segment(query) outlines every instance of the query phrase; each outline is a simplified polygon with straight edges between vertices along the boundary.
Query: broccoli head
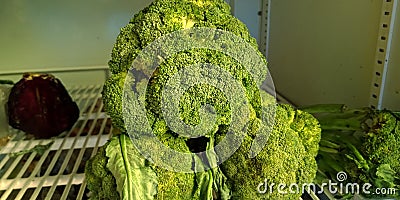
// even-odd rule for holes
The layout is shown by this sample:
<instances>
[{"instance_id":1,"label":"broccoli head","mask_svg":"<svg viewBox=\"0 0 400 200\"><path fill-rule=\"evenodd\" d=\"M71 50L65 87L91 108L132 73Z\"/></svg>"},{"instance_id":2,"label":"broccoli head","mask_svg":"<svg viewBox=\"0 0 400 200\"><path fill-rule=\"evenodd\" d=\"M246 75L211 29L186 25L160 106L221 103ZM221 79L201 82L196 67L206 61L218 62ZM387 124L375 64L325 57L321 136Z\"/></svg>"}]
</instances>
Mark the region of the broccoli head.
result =
<instances>
[{"instance_id":1,"label":"broccoli head","mask_svg":"<svg viewBox=\"0 0 400 200\"><path fill-rule=\"evenodd\" d=\"M250 35L246 26L231 14L229 6L224 0L155 0L132 18L126 26L122 28L114 46L109 64L112 75L105 83L102 94L106 112L111 116L114 126L125 133L120 136L115 136L106 148L114 156L106 155L107 167L115 178L116 187L121 197L140 191L157 199L258 199L295 198L301 196L301 190L295 194L280 195L276 192L269 194L258 194L257 186L265 181L269 183L308 183L313 179L316 171L315 157L318 147L320 129L317 122L311 115L286 105L277 106L274 98L258 88L267 76L266 59L258 49L256 40ZM145 130L135 127L135 133L131 129L131 122L148 123L153 133L162 144L180 152L195 153L214 149L214 145L219 143L227 135L231 133L228 129L232 126L239 129L232 134L242 134L244 140L238 151L219 167L215 167L205 171L197 170L202 167L213 166L220 159L212 153L192 158L192 163L187 163L191 169L197 169L189 173L179 173L163 169L155 164L163 159L177 159L174 163L184 163L179 158L171 157L153 145ZM189 48L179 51L167 45L162 46L155 60L143 60L148 63L132 64L136 58L146 54L146 49L161 38L177 31L187 30L193 28L211 28L209 34L212 42L223 40L222 44L218 43L223 50L216 48ZM178 121L190 126L202 125L209 128L200 138L190 138L182 135L169 126L168 119L163 110L163 103L177 105ZM144 138L143 145L151 148L152 153L156 152L161 158L150 157L154 163L146 162L144 156L140 157L132 142L125 141L129 134L137 136L136 131ZM258 139L260 130L271 130L266 146L256 157L250 158L248 153ZM175 76L192 70L202 72L192 76L178 77L180 84L188 87L182 92L169 85L170 81L174 81ZM178 104L163 101L163 91L170 88L173 97L179 97ZM204 123L202 117L209 104L213 108L208 110L215 118L213 123ZM234 37L224 41L221 31L230 32L248 48L242 49ZM137 97L146 109L145 114L137 112L136 104L128 104ZM238 113L234 108L249 110L241 119L235 118ZM242 56L237 58L228 52L222 51L231 47ZM193 77L203 80L215 80L217 84L210 84L206 81L193 84ZM234 83L226 82L219 74L227 73ZM248 49L255 53L259 60L248 59ZM271 120L275 118L276 125L271 129L271 124L263 121L265 117ZM158 64L155 70L146 68L149 62ZM130 183L125 180L145 179L141 183ZM130 172L122 162L132 166L138 166ZM231 102L232 97L244 97L237 102ZM133 95L124 93L124 89L135 91ZM205 166L197 166L197 159L203 161ZM190 34L183 31L183 37L192 38ZM157 191L154 196L151 189L156 185ZM216 65L219 73L210 72ZM175 52L171 55L164 55L165 52ZM114 159L122 156L130 159ZM138 186L124 190L134 184ZM142 184L147 184L150 188L144 188ZM111 162L119 167L110 166ZM98 184L91 188L100 188ZM210 69L207 73L202 69ZM118 185L125 185L123 189Z\"/></svg>"},{"instance_id":2,"label":"broccoli head","mask_svg":"<svg viewBox=\"0 0 400 200\"><path fill-rule=\"evenodd\" d=\"M229 31L244 39L257 49L257 44L255 39L251 37L246 26L236 18L231 15L229 5L223 0L156 0L135 15L126 26L122 28L112 51L112 57L109 62L110 70L115 74L128 70L131 66L132 62L141 50L145 48L150 43L159 37L180 30L195 27L206 27L219 29Z\"/></svg>"},{"instance_id":3,"label":"broccoli head","mask_svg":"<svg viewBox=\"0 0 400 200\"><path fill-rule=\"evenodd\" d=\"M276 108L275 124L271 133L269 134L267 144L259 154L253 158L249 158L248 154L250 147L254 140L250 133L246 136L242 145L234 155L221 165L223 173L227 176L230 187L233 192L232 199L299 199L303 191L303 184L308 185L313 182L317 169L317 165L315 160L318 150L318 145L320 138L320 130L318 121L310 114L295 109L288 105L279 104ZM285 187L280 192L278 189L278 184L285 184ZM291 184L295 184L299 187L289 188ZM217 136L219 139L225 136L222 134ZM265 106L264 109L269 109Z\"/></svg>"},{"instance_id":4,"label":"broccoli head","mask_svg":"<svg viewBox=\"0 0 400 200\"><path fill-rule=\"evenodd\" d=\"M387 110L382 111L374 111L371 115L372 123L369 130L364 139L365 149L365 153L369 156L369 160L374 163L388 164L400 177L400 127L399 118L393 113Z\"/></svg>"},{"instance_id":5,"label":"broccoli head","mask_svg":"<svg viewBox=\"0 0 400 200\"><path fill-rule=\"evenodd\" d=\"M177 31L194 27L205 27L228 31L241 38L250 45L266 64L265 58L257 49L257 42L249 33L247 27L230 13L230 6L224 0L157 0L135 15L126 26L122 28L114 46L109 64L112 75L104 85L103 96L107 113L112 117L114 125L124 131L125 127L122 115L122 104L123 82L127 72L132 66L133 61L144 48L158 38ZM165 84L174 74L188 66L200 63L206 63L218 66L230 73L245 89L246 96L250 103L251 108L260 118L261 108L258 87L250 74L239 61L222 52L211 49L188 49L165 58L154 72L135 66L132 73L135 80L134 87L144 79L148 79L146 99L146 106L148 117L152 126L165 124L161 108L161 95ZM230 110L225 97L218 89L209 85L198 85L189 89L182 98L180 104L181 120L190 125L198 125L200 119L196 111L204 104L212 104L218 113L214 131L221 125L229 125ZM258 71L260 77L266 77L267 69L263 68Z\"/></svg>"}]
</instances>

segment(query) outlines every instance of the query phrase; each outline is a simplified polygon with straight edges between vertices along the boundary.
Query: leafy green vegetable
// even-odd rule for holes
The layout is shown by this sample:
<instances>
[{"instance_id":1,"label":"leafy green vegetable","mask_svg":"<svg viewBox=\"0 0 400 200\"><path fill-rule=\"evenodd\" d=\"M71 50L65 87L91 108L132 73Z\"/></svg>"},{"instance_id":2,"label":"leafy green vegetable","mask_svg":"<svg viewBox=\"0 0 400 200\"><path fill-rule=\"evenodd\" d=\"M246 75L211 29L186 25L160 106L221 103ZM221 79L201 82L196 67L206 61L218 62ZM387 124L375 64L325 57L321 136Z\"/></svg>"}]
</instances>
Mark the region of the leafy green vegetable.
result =
<instances>
[{"instance_id":1,"label":"leafy green vegetable","mask_svg":"<svg viewBox=\"0 0 400 200\"><path fill-rule=\"evenodd\" d=\"M322 134L318 158L318 166L319 170L317 182L326 179L336 180L336 174L343 171L347 173L349 177L348 182L361 184L368 183L372 184L374 188L392 188L397 189L397 193L393 195L399 198L400 181L399 177L400 173L400 121L396 114L388 110L374 110L369 108L351 109L347 108L343 105L336 105L338 109L332 109L335 105L316 105L302 109L311 113L321 122ZM376 198L383 196L372 196Z\"/></svg>"},{"instance_id":2,"label":"leafy green vegetable","mask_svg":"<svg viewBox=\"0 0 400 200\"><path fill-rule=\"evenodd\" d=\"M122 198L120 199L139 199L148 200L153 199L157 192L157 177L156 173L149 165L145 158L139 154L134 146L130 144L130 138L123 134L116 138L112 138L106 150L106 155L109 159L108 160L107 168L109 169L116 179L117 186L117 190Z\"/></svg>"},{"instance_id":3,"label":"leafy green vegetable","mask_svg":"<svg viewBox=\"0 0 400 200\"><path fill-rule=\"evenodd\" d=\"M399 182L400 180L400 178L396 175L396 171L392 170L389 164L381 164L377 169L376 174L377 178L375 182L376 185L382 188L386 186L391 188L395 188L396 186L395 182Z\"/></svg>"},{"instance_id":4,"label":"leafy green vegetable","mask_svg":"<svg viewBox=\"0 0 400 200\"><path fill-rule=\"evenodd\" d=\"M194 173L196 174L196 180L198 184L197 188L198 188L197 192L199 193L199 199L215 199L228 200L231 196L231 192L227 182L228 182L227 177L223 173L220 167L215 167L203 172ZM204 162L205 166L215 166L217 162L218 157L214 150L205 153L205 157ZM214 145L214 138L211 138L207 145L207 149L213 149ZM204 166L197 166L196 169L200 167L205 167Z\"/></svg>"}]
</instances>

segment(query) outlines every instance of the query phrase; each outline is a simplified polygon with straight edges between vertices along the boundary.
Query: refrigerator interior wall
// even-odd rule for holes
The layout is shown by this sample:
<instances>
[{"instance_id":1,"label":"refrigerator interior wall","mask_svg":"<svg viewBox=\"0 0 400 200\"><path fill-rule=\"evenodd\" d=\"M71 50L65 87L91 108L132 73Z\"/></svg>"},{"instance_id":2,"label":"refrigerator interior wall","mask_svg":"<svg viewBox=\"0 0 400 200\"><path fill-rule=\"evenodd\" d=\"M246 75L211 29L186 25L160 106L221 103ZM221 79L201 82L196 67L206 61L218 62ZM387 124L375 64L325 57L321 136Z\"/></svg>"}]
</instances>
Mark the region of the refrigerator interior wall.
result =
<instances>
[{"instance_id":1,"label":"refrigerator interior wall","mask_svg":"<svg viewBox=\"0 0 400 200\"><path fill-rule=\"evenodd\" d=\"M48 0L37 1L19 0L17 1L5 1L1 3L0 10L0 44L2 44L2 52L0 56L0 79L10 79L16 81L20 79L20 74L24 72L51 72L62 80L66 86L81 85L101 84L105 81L104 70L107 65L113 45L120 29L128 23L132 16L152 2L152 0L117 0L113 1L107 0L91 0L82 2L77 0L56 2ZM245 22L253 36L258 39L259 20L258 11L260 0L240 1L226 0L233 8L231 13L237 13L238 18Z\"/></svg>"},{"instance_id":2,"label":"refrigerator interior wall","mask_svg":"<svg viewBox=\"0 0 400 200\"><path fill-rule=\"evenodd\" d=\"M251 35L259 41L260 37L259 28L260 30L260 17L258 12L260 9L261 0L232 0L228 3L231 5L233 15L245 23Z\"/></svg>"},{"instance_id":3,"label":"refrigerator interior wall","mask_svg":"<svg viewBox=\"0 0 400 200\"><path fill-rule=\"evenodd\" d=\"M344 0L326 1L304 0L271 0L270 11L269 53L268 57L270 69L278 92L297 105L302 105L322 103L343 103L353 106L369 106L370 92L375 59L376 49L382 2L381 0L354 0L350 1Z\"/></svg>"},{"instance_id":4,"label":"refrigerator interior wall","mask_svg":"<svg viewBox=\"0 0 400 200\"><path fill-rule=\"evenodd\" d=\"M233 8L232 12L247 25L251 34L259 41L260 49L267 46L269 66L277 91L297 105L321 103L345 103L351 106L368 106L371 95L372 78L374 67L382 0L325 1L305 0L226 0ZM81 70L92 67L102 69L106 68L110 53L120 28L124 26L132 16L151 2L151 0L120 0L112 1L106 0L96 1L92 0L81 2L76 0L57 2L47 0L39 1L18 0L2 2L0 8L0 42L2 46L0 57L0 79L19 79L20 75L9 75L16 72L39 71L60 72L55 74L68 86L78 84L102 84L105 79L104 72L100 70ZM393 37L386 81L383 83L382 108L400 109L400 92L398 75L400 60L398 56L400 49L398 42L400 38L399 15L397 15ZM267 32L259 31L266 27L259 15L264 3L270 3L268 10L268 21L269 28ZM70 69L76 66L83 66L75 73L62 73L63 69ZM264 44L263 38L269 36L268 44Z\"/></svg>"},{"instance_id":5,"label":"refrigerator interior wall","mask_svg":"<svg viewBox=\"0 0 400 200\"><path fill-rule=\"evenodd\" d=\"M369 106L373 105L378 108L384 108L400 110L400 67L400 42L400 7L397 0L373 0L369 1L359 0L350 1L342 0L335 1L295 0L253 0L249 1L235 0L230 0L234 15L247 25L251 34L257 39L260 46L260 50L266 53L271 73L274 80L277 92L290 102L300 106L304 105L322 103L344 103L350 106ZM385 50L383 58L387 63L386 68L376 67L377 59L381 47ZM382 74L387 69L386 78L383 82L379 82L379 88L375 88L375 75L378 70ZM378 44L380 38L392 30L392 37L385 35L389 41L382 46L382 42ZM379 101L372 99L376 90L380 90ZM398 12L392 12L391 3ZM383 24L389 25L382 29ZM385 12L390 12L387 17Z\"/></svg>"},{"instance_id":6,"label":"refrigerator interior wall","mask_svg":"<svg viewBox=\"0 0 400 200\"><path fill-rule=\"evenodd\" d=\"M65 1L58 1L44 0L38 1L18 0L16 1L1 1L0 6L0 43L2 47L0 57L0 79L9 78L17 81L21 76L9 76L18 72L39 71L47 71L52 72L66 70L70 71L76 66L80 66L76 73L60 73L62 81L67 85L100 84L104 82L104 72L94 70L79 71L94 66L106 66L110 56L111 50L121 27L125 26L133 15L149 4L152 0L95 0L81 1L77 0Z\"/></svg>"}]
</instances>

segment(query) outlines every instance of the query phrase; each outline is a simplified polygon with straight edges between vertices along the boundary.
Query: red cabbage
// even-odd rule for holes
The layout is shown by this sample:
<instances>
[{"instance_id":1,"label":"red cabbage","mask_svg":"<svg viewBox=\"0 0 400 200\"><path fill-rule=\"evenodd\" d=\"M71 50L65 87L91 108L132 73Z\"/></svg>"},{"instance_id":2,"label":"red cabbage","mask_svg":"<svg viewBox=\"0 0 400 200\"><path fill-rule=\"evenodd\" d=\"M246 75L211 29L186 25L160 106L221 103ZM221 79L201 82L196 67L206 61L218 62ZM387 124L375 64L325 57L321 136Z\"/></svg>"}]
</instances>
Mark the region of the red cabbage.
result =
<instances>
[{"instance_id":1,"label":"red cabbage","mask_svg":"<svg viewBox=\"0 0 400 200\"><path fill-rule=\"evenodd\" d=\"M29 134L33 134L37 138L47 138L56 136L65 131L70 129L79 117L79 109L76 103L72 99L63 85L60 80L49 74L34 74L28 73L23 75L23 78L12 87L8 101L8 113L9 123L12 127L23 131Z\"/></svg>"}]
</instances>

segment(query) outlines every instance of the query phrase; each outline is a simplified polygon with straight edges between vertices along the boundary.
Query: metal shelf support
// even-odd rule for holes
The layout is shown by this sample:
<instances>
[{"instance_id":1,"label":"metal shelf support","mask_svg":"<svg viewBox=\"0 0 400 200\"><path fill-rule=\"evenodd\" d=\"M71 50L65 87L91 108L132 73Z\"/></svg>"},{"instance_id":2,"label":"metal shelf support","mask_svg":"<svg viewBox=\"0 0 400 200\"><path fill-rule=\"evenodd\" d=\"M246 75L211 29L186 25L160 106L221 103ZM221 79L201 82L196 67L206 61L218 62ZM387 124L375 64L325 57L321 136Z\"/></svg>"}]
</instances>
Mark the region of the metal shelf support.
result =
<instances>
[{"instance_id":1,"label":"metal shelf support","mask_svg":"<svg viewBox=\"0 0 400 200\"><path fill-rule=\"evenodd\" d=\"M396 11L398 0L384 0L382 6L381 17L379 25L379 32L377 44L373 75L370 96L370 107L376 109L382 109L383 98L384 94L390 53L393 35L395 18L396 16Z\"/></svg>"}]
</instances>

